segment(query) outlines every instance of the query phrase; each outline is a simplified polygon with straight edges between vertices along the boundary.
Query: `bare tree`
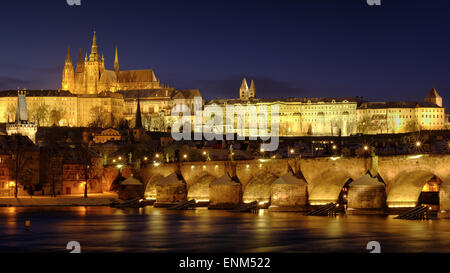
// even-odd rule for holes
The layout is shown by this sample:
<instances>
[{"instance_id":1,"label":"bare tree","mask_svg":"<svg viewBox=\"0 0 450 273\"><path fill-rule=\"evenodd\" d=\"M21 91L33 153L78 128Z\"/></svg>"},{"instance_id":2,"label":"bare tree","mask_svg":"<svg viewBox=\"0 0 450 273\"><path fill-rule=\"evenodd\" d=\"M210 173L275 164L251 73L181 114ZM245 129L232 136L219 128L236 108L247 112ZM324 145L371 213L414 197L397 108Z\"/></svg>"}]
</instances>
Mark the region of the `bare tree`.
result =
<instances>
[{"instance_id":1,"label":"bare tree","mask_svg":"<svg viewBox=\"0 0 450 273\"><path fill-rule=\"evenodd\" d=\"M158 131L162 132L166 131L166 123L165 118L163 114L159 114L158 116L151 119L152 125L152 127L154 131Z\"/></svg>"},{"instance_id":2,"label":"bare tree","mask_svg":"<svg viewBox=\"0 0 450 273\"><path fill-rule=\"evenodd\" d=\"M44 103L39 103L41 104L32 104L30 108L30 116L35 119L34 122L41 126L47 124L50 117L50 115L49 106Z\"/></svg>"},{"instance_id":3,"label":"bare tree","mask_svg":"<svg viewBox=\"0 0 450 273\"><path fill-rule=\"evenodd\" d=\"M105 111L105 109L101 106L95 106L90 109L90 117L91 117L89 126L94 127L100 127L102 128L107 126L108 124L108 115Z\"/></svg>"},{"instance_id":4,"label":"bare tree","mask_svg":"<svg viewBox=\"0 0 450 273\"><path fill-rule=\"evenodd\" d=\"M371 131L372 127L372 121L371 117L367 114L366 114L362 116L360 120L358 120L357 127L358 134L359 133L363 134L367 134Z\"/></svg>"},{"instance_id":5,"label":"bare tree","mask_svg":"<svg viewBox=\"0 0 450 273\"><path fill-rule=\"evenodd\" d=\"M31 165L33 160L32 155L33 150L28 149L32 146L25 145L31 143L21 143L21 136L13 136L13 141L11 144L10 151L11 159L9 163L9 169L11 170L15 183L14 195L16 199L18 196L18 186L20 182L23 186L25 183L25 181L32 181L33 173L33 169Z\"/></svg>"},{"instance_id":6,"label":"bare tree","mask_svg":"<svg viewBox=\"0 0 450 273\"><path fill-rule=\"evenodd\" d=\"M9 122L13 122L15 118L16 110L16 104L8 104L7 109L6 113L5 111L5 117L3 118L8 119L8 118L10 119Z\"/></svg>"},{"instance_id":7,"label":"bare tree","mask_svg":"<svg viewBox=\"0 0 450 273\"><path fill-rule=\"evenodd\" d=\"M55 197L56 197L56 182L61 180L62 174L63 169L62 171L63 166L62 162L62 158L55 156L50 159L51 165L50 170L51 168L52 186L52 196Z\"/></svg>"},{"instance_id":8,"label":"bare tree","mask_svg":"<svg viewBox=\"0 0 450 273\"><path fill-rule=\"evenodd\" d=\"M66 112L64 109L60 108L55 108L51 110L49 114L49 117L51 124L55 125L59 125L60 121L65 118Z\"/></svg>"}]
</instances>

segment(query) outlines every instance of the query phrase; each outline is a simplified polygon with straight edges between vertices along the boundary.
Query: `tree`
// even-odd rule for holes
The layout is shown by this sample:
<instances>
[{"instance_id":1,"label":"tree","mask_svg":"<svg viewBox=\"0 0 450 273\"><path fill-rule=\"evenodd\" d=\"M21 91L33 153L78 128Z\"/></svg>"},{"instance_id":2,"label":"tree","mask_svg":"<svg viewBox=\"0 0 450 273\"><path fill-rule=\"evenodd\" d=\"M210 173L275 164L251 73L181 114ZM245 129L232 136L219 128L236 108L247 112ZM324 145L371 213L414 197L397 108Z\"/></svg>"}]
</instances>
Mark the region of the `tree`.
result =
<instances>
[{"instance_id":1,"label":"tree","mask_svg":"<svg viewBox=\"0 0 450 273\"><path fill-rule=\"evenodd\" d=\"M150 130L151 129L152 119L151 115L149 114L145 115L143 115L143 118L144 128L146 128L146 130Z\"/></svg>"},{"instance_id":2,"label":"tree","mask_svg":"<svg viewBox=\"0 0 450 273\"><path fill-rule=\"evenodd\" d=\"M416 118L412 118L414 119L410 120L406 123L405 130L407 132L416 132L421 130L421 127L417 119Z\"/></svg>"},{"instance_id":3,"label":"tree","mask_svg":"<svg viewBox=\"0 0 450 273\"><path fill-rule=\"evenodd\" d=\"M9 117L9 122L13 122L15 118L16 110L16 105L14 104L8 104L7 109L6 113L5 111L5 117L4 117L7 121L8 119Z\"/></svg>"},{"instance_id":4,"label":"tree","mask_svg":"<svg viewBox=\"0 0 450 273\"><path fill-rule=\"evenodd\" d=\"M64 109L60 108L55 108L51 110L49 114L50 121L52 125L59 125L60 121L65 118L66 112Z\"/></svg>"},{"instance_id":5,"label":"tree","mask_svg":"<svg viewBox=\"0 0 450 273\"><path fill-rule=\"evenodd\" d=\"M94 164L95 160L95 156L93 156L93 151L89 148L88 144L83 144L78 148L80 149L81 157L80 156L82 167L83 165L82 170L84 174L85 179L84 190L84 198L88 198L88 190L89 182L90 184L92 178L97 178L101 177L101 172L96 168L96 164ZM99 163L101 164L101 159Z\"/></svg>"},{"instance_id":6,"label":"tree","mask_svg":"<svg viewBox=\"0 0 450 273\"><path fill-rule=\"evenodd\" d=\"M11 156L11 159L9 163L9 168L12 174L11 177L14 178L15 185L14 194L15 198L19 197L18 196L18 184L20 183L25 184L25 181L32 181L33 173L33 169L30 165L32 164L33 160L33 150L34 146L28 138L16 135L14 135L10 144L9 148L9 152Z\"/></svg>"},{"instance_id":7,"label":"tree","mask_svg":"<svg viewBox=\"0 0 450 273\"><path fill-rule=\"evenodd\" d=\"M62 161L63 159L56 155L57 156L53 157L50 159L51 165L50 170L51 168L52 187L52 196L55 197L56 197L56 184L57 180L61 180L62 175L62 170L63 166L62 165Z\"/></svg>"},{"instance_id":8,"label":"tree","mask_svg":"<svg viewBox=\"0 0 450 273\"><path fill-rule=\"evenodd\" d=\"M358 120L357 127L358 133L364 134L368 134L371 131L372 127L372 121L371 117L367 114L363 115L359 121Z\"/></svg>"},{"instance_id":9,"label":"tree","mask_svg":"<svg viewBox=\"0 0 450 273\"><path fill-rule=\"evenodd\" d=\"M107 126L108 124L108 114L102 106L98 105L99 106L95 106L90 109L90 121L89 126L94 127L98 127L102 128Z\"/></svg>"},{"instance_id":10,"label":"tree","mask_svg":"<svg viewBox=\"0 0 450 273\"><path fill-rule=\"evenodd\" d=\"M30 116L35 119L34 122L41 126L47 124L50 116L49 106L44 103L39 103L41 104L33 104L29 112L30 112ZM58 122L59 124L59 119Z\"/></svg>"},{"instance_id":11,"label":"tree","mask_svg":"<svg viewBox=\"0 0 450 273\"><path fill-rule=\"evenodd\" d=\"M152 119L151 118L152 126L153 130L156 131L165 132L166 130L166 123L164 113L160 114L156 117Z\"/></svg>"}]
</instances>

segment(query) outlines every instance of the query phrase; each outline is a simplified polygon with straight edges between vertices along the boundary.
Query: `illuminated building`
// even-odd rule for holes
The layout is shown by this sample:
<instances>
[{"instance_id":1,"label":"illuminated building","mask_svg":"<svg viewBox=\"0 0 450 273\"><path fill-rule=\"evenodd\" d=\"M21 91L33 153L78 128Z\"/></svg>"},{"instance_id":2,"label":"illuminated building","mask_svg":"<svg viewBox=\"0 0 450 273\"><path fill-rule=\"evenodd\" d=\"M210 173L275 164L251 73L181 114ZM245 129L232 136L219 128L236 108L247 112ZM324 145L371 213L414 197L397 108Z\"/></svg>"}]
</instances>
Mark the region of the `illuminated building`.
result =
<instances>
[{"instance_id":1,"label":"illuminated building","mask_svg":"<svg viewBox=\"0 0 450 273\"><path fill-rule=\"evenodd\" d=\"M314 135L347 136L355 132L356 128L356 121L357 99L347 98L298 98L276 99L265 99L255 98L256 90L253 80L249 89L245 77L239 91L240 99L220 99L209 101L208 106L217 105L221 107L224 114L224 127L226 127L226 105L253 107L256 109L256 116L245 115L245 121L244 136L250 135L250 130L256 128L251 126L257 126L259 116L264 115L267 119L267 127L270 132L271 122L270 110L272 106L279 106L279 136L299 136ZM234 123L234 132L237 132L238 115L248 110L244 108L240 110L236 108L236 113ZM207 116L212 115L207 112ZM208 123L208 120L203 121Z\"/></svg>"},{"instance_id":2,"label":"illuminated building","mask_svg":"<svg viewBox=\"0 0 450 273\"><path fill-rule=\"evenodd\" d=\"M258 118L263 114L267 120L267 129L271 126L270 108L275 105L279 107L279 136L346 136L358 133L363 134L401 133L423 130L441 130L445 128L445 110L442 106L442 99L435 88L431 90L423 102L365 102L358 98L299 98L277 99L265 99L255 98L255 85L253 81L249 89L245 77L239 90L240 99L223 99L211 100L206 104L211 106L216 105L221 107L224 117L224 127L222 131L226 132L226 105L251 107L239 109L235 107L234 132L237 132L239 114L243 114L245 118L244 135L249 137L251 129L258 128ZM253 116L248 114L249 108L254 108L257 112ZM211 117L212 113L207 112L206 116ZM208 122L211 118L203 121Z\"/></svg>"},{"instance_id":3,"label":"illuminated building","mask_svg":"<svg viewBox=\"0 0 450 273\"><path fill-rule=\"evenodd\" d=\"M442 99L434 88L433 88L425 99L425 102L363 102L358 108L358 132L365 134L392 133L402 133L413 132L421 130L440 130L445 129L445 108L442 107Z\"/></svg>"},{"instance_id":4,"label":"illuminated building","mask_svg":"<svg viewBox=\"0 0 450 273\"><path fill-rule=\"evenodd\" d=\"M90 55L85 57L83 62L82 52L80 51L78 61L75 71L70 56L70 49L68 49L65 65L63 70L62 85L62 90L67 90L75 94L97 94L103 91L109 91L114 92L126 90L136 90L161 89L160 81L156 77L153 70L137 70L121 71L119 68L118 49L116 47L114 65L114 70L107 70L105 67L105 61L103 55L100 57L98 50L96 35L94 32Z\"/></svg>"},{"instance_id":5,"label":"illuminated building","mask_svg":"<svg viewBox=\"0 0 450 273\"><path fill-rule=\"evenodd\" d=\"M116 48L114 70L105 69L104 58L99 56L96 35L94 34L90 55L83 60L81 53L75 69L72 63L69 49L66 58L61 82L62 90L31 90L27 91L26 103L28 104L30 121L46 127L51 126L84 127L92 126L97 127L116 127L123 121L128 121L130 126L133 126L137 107L137 98L140 97L142 116L142 122L145 129L157 131L167 131L174 120L170 117L171 109L177 104L184 104L192 106L194 97L201 97L199 90L178 90L161 84L152 70L135 70L123 71L119 70L118 52ZM1 91L0 96L0 123L8 122L8 116L12 117L16 111L17 97L17 91Z\"/></svg>"}]
</instances>

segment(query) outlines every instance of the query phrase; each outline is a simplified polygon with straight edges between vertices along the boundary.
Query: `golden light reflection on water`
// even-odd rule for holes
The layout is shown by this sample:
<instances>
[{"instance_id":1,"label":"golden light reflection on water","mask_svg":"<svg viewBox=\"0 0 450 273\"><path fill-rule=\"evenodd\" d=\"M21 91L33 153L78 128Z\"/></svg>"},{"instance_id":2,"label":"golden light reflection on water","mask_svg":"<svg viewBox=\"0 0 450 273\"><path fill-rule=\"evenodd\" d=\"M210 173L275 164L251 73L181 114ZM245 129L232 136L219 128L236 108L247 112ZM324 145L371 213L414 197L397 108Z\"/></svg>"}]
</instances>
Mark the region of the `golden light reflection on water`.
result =
<instances>
[{"instance_id":1,"label":"golden light reflection on water","mask_svg":"<svg viewBox=\"0 0 450 273\"><path fill-rule=\"evenodd\" d=\"M309 217L299 213L279 213L260 210L255 213L240 213L202 208L184 211L171 211L161 208L146 207L139 209L114 209L107 207L77 207L73 208L0 208L0 236L9 235L1 243L13 245L31 243L35 244L58 245L64 244L68 240L81 240L93 251L186 251L265 252L269 251L304 252L365 251L365 244L373 240L382 242L383 251L390 252L450 251L450 220L424 221L415 221L397 220L392 217L370 216ZM22 242L25 219L31 219L33 235L30 242Z\"/></svg>"}]
</instances>

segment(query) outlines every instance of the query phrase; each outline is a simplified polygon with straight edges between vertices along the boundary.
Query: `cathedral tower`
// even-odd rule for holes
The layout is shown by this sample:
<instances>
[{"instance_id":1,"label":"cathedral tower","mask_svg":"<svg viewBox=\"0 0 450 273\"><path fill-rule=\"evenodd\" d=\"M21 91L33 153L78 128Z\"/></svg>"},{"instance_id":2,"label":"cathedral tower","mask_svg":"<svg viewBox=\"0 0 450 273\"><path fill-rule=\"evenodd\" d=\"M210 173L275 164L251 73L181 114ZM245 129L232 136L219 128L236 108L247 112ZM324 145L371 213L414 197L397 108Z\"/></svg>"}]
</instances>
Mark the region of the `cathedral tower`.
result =
<instances>
[{"instance_id":1,"label":"cathedral tower","mask_svg":"<svg viewBox=\"0 0 450 273\"><path fill-rule=\"evenodd\" d=\"M119 65L118 54L118 50L116 45L115 55L114 68L116 74L118 74L119 70Z\"/></svg>"},{"instance_id":2,"label":"cathedral tower","mask_svg":"<svg viewBox=\"0 0 450 273\"><path fill-rule=\"evenodd\" d=\"M240 90L240 99L243 100L248 100L249 96L249 90L248 85L246 79L247 78L244 78L241 85Z\"/></svg>"},{"instance_id":3,"label":"cathedral tower","mask_svg":"<svg viewBox=\"0 0 450 273\"><path fill-rule=\"evenodd\" d=\"M249 91L249 98L255 98L256 94L256 92L254 80L252 80L251 83Z\"/></svg>"},{"instance_id":4,"label":"cathedral tower","mask_svg":"<svg viewBox=\"0 0 450 273\"><path fill-rule=\"evenodd\" d=\"M71 60L70 53L70 48L68 48L67 55L63 71L62 82L62 90L67 90L72 91L74 88L74 68Z\"/></svg>"},{"instance_id":5,"label":"cathedral tower","mask_svg":"<svg viewBox=\"0 0 450 273\"><path fill-rule=\"evenodd\" d=\"M86 90L88 94L97 94L98 90L98 82L100 75L102 67L102 62L98 54L98 48L96 38L96 34L94 30L93 43L92 41L91 53L87 62L85 62L86 76Z\"/></svg>"}]
</instances>

